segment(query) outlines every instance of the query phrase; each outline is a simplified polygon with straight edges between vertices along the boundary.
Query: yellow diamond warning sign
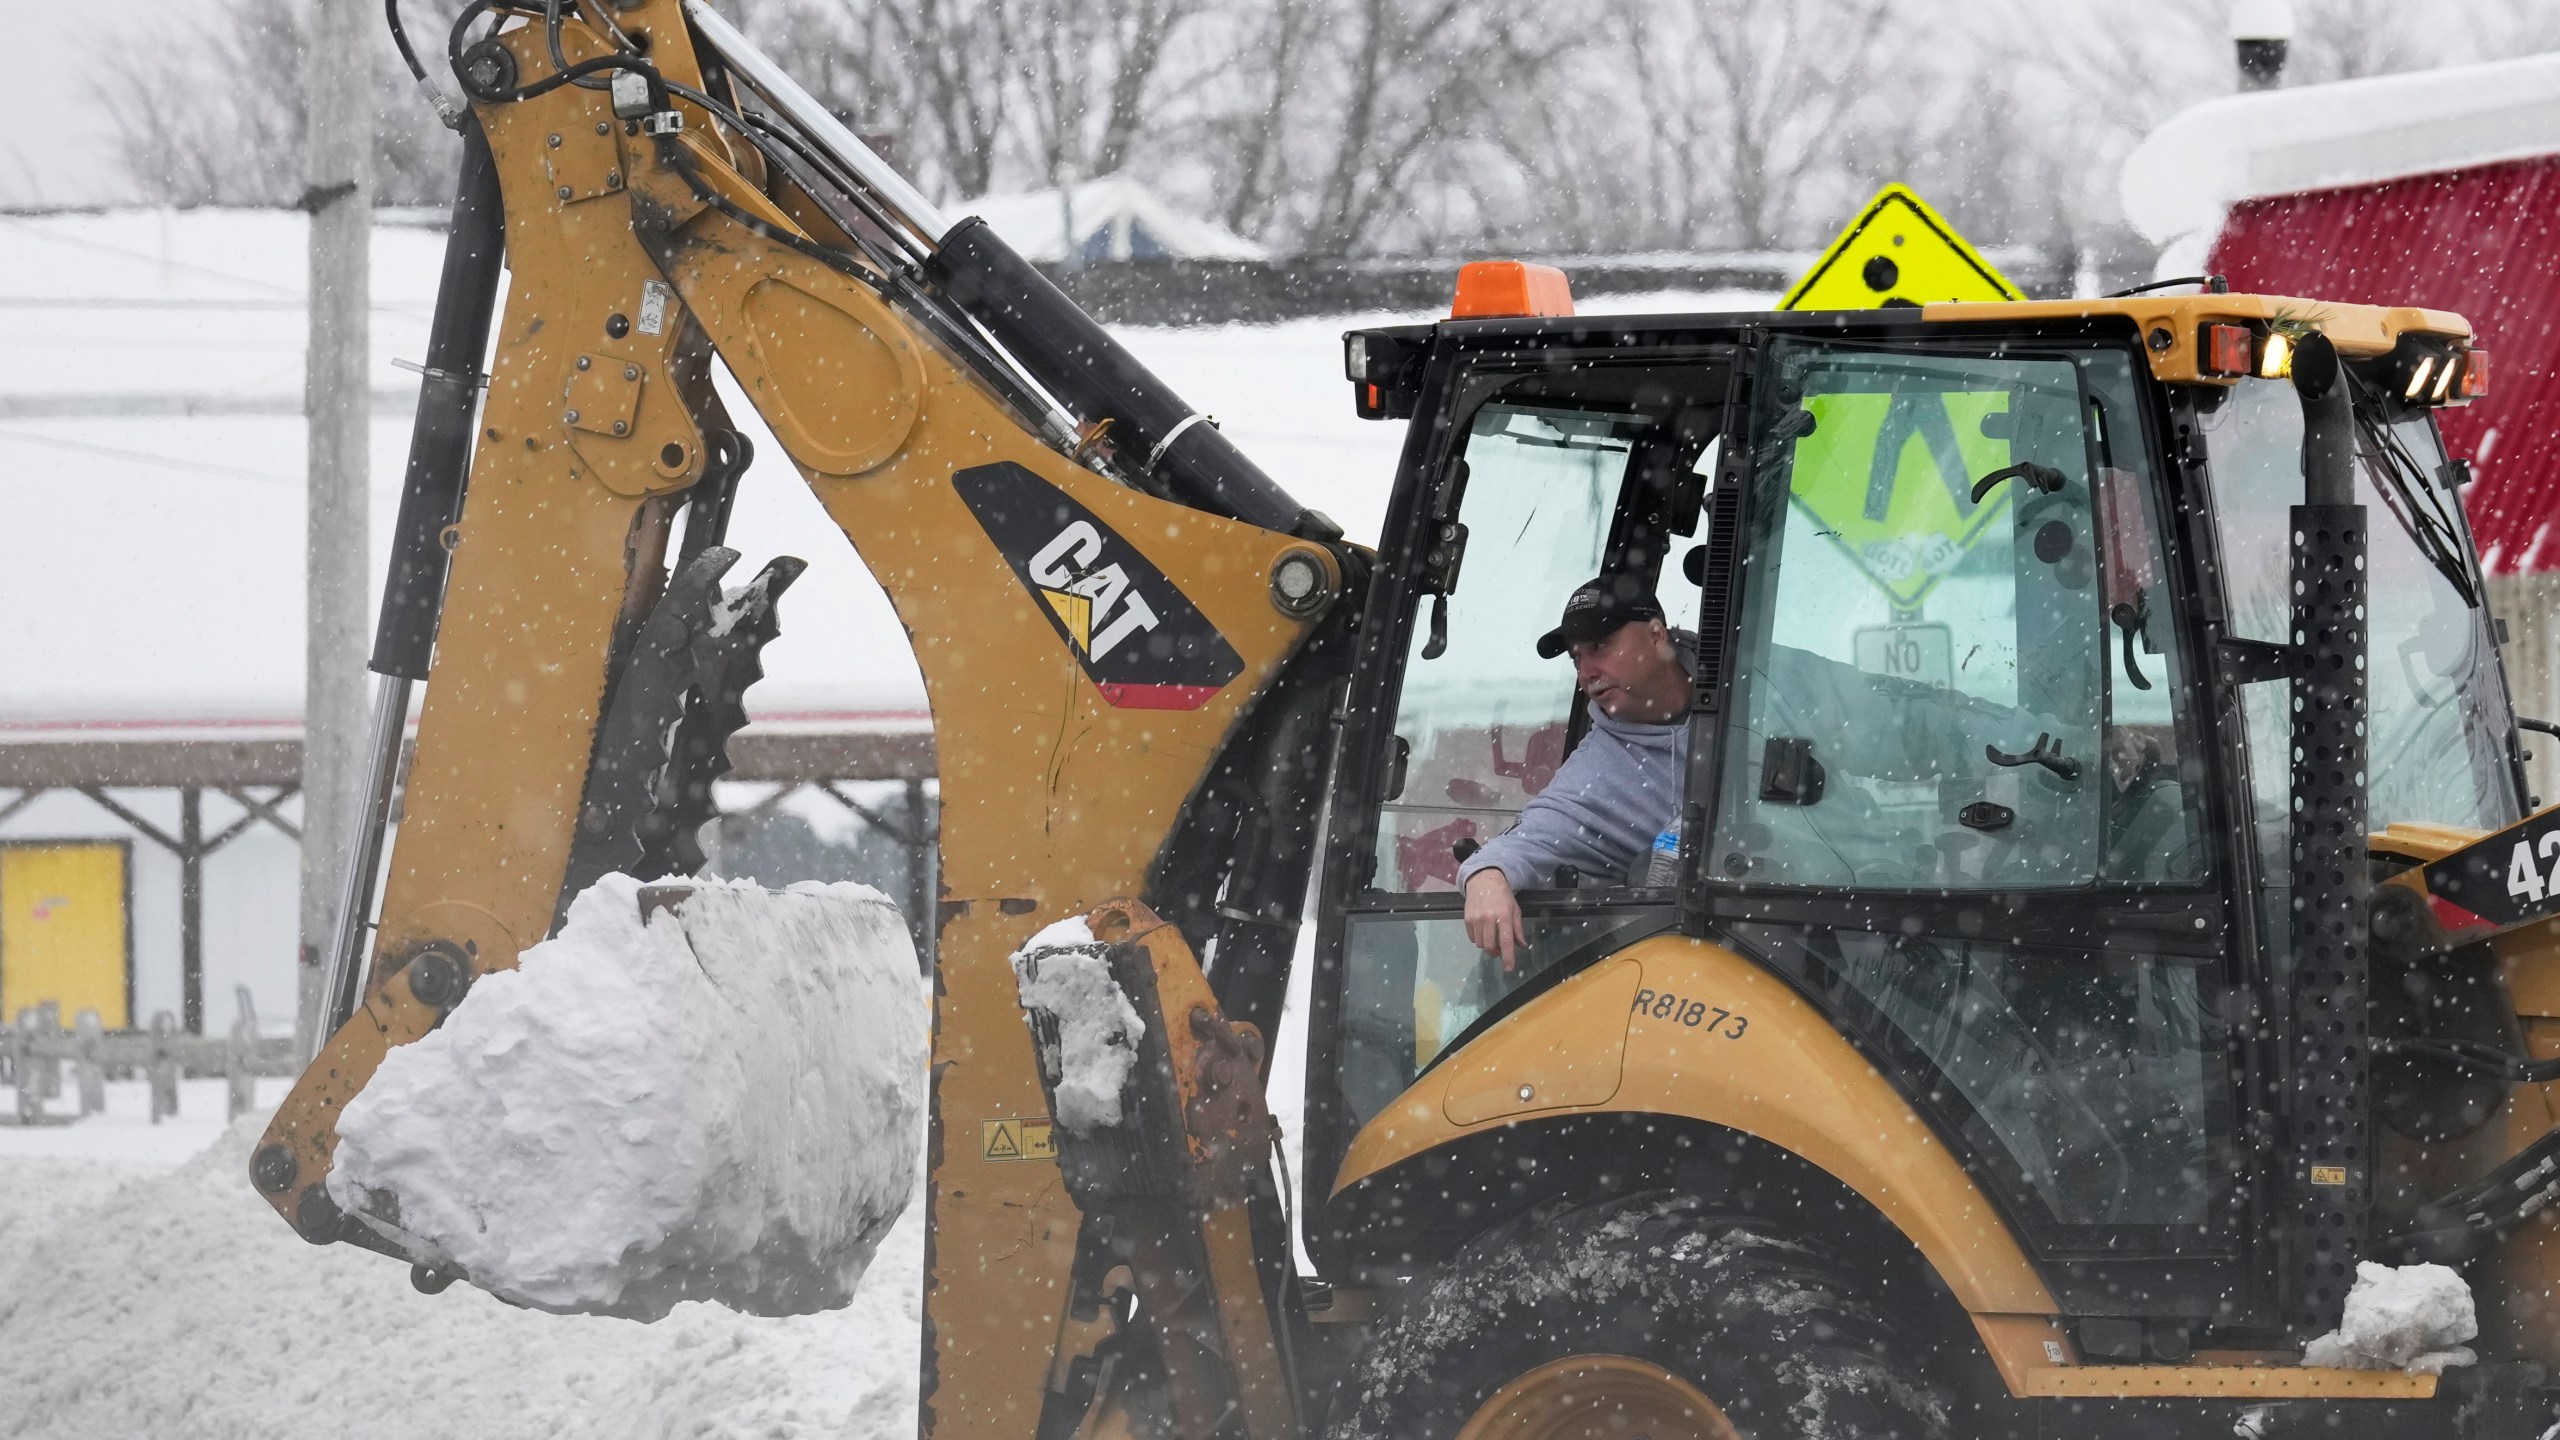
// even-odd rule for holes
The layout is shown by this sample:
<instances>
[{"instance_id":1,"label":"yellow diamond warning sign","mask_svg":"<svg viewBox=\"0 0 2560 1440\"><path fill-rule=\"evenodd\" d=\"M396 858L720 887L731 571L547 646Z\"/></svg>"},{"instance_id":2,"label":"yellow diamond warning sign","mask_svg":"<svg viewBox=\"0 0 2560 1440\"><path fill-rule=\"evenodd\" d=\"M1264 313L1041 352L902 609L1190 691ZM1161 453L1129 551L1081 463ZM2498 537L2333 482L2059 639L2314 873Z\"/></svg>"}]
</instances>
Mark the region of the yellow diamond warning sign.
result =
<instances>
[{"instance_id":1,"label":"yellow diamond warning sign","mask_svg":"<svg viewBox=\"0 0 2560 1440\"><path fill-rule=\"evenodd\" d=\"M1977 505L1970 496L1974 479L2009 463L2007 442L1985 436L1985 418L2007 409L2006 392L1915 387L1895 390L1839 391L1804 396L1812 428L1795 443L1793 498L1901 610L1913 610L1980 538L1994 517L2009 512L2009 487L2001 486Z\"/></svg>"},{"instance_id":2,"label":"yellow diamond warning sign","mask_svg":"<svg viewBox=\"0 0 2560 1440\"><path fill-rule=\"evenodd\" d=\"M983 1158L992 1161L1051 1160L1056 1156L1051 1121L1045 1118L1007 1118L982 1121Z\"/></svg>"},{"instance_id":3,"label":"yellow diamond warning sign","mask_svg":"<svg viewBox=\"0 0 2560 1440\"><path fill-rule=\"evenodd\" d=\"M1898 184L1884 187L1787 294L1778 308L1789 310L1865 309L1895 304L2021 300L2024 296L1916 194Z\"/></svg>"}]
</instances>

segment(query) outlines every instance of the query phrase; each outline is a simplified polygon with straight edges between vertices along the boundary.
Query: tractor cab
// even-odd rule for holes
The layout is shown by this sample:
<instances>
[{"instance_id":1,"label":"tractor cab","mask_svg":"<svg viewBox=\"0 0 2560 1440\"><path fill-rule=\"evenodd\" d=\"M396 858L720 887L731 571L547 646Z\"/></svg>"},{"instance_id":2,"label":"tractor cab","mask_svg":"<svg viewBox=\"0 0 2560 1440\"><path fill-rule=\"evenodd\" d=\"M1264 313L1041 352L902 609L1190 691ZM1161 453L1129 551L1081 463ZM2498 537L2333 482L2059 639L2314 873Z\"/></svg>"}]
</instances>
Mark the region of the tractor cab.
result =
<instances>
[{"instance_id":1,"label":"tractor cab","mask_svg":"<svg viewBox=\"0 0 2560 1440\"><path fill-rule=\"evenodd\" d=\"M2343 1245L2309 1252L2283 1218L2318 1200L2371 1238L2404 1221L2362 1138L2378 1103L2360 1046L2336 1063L2350 1098L2307 1099L2296 1075L2320 1053L2302 1008L2362 1008L2362 992L2302 983L2295 696L2317 696L2295 604L2310 410L2290 366L2310 350L2343 363L2344 421L2308 438L2364 515L2366 829L2418 823L2494 832L2524 815L2517 739L2452 462L2431 415L2485 384L2486 361L2451 315L2214 294L1833 313L1583 318L1549 312L1353 333L1348 367L1363 414L1411 420L1347 711L1323 871L1307 1104L1311 1250L1340 1282L1393 1284L1501 1217L1586 1186L1634 1185L1714 1151L1724 1184L1869 1203L1925 1252L1927 1227L1821 1156L1869 1140L1807 1133L1864 1119L1808 1112L1767 1095L1830 1065L1872 1068L2013 1238L2078 1356L2178 1356L2197 1344L2270 1343L2336 1302ZM1534 651L1573 588L1599 575L1657 598L1693 669L1683 791L1659 818L1665 839L1613 869L1562 869L1517 892L1529 944L1509 967L1467 939L1460 866L1573 773L1592 720L1569 663ZM1744 967L1697 991L1672 957L1711 949ZM1778 1035L1780 1007L1846 1042L1829 1052ZM1653 1092L1637 1076L1659 1044L1678 1050ZM2335 1161L2313 1165L2315 1102Z\"/></svg>"}]
</instances>

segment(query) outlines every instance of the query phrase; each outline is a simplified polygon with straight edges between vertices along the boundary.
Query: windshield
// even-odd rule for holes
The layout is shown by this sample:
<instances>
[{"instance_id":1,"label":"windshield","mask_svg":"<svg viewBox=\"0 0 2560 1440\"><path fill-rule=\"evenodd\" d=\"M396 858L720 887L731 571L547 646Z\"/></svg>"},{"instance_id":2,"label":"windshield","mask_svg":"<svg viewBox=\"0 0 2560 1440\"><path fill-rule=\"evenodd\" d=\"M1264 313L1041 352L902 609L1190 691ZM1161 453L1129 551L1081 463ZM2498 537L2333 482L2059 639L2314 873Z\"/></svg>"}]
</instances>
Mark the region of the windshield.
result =
<instances>
[{"instance_id":1,"label":"windshield","mask_svg":"<svg viewBox=\"0 0 2560 1440\"><path fill-rule=\"evenodd\" d=\"M2356 496L2369 512L2370 826L2423 821L2493 830L2520 817L2509 753L2511 723L2485 611L2474 604L2481 586L2458 496L2445 481L2446 456L2430 415L2416 410L2402 417L2358 425ZM2213 472L2229 627L2238 637L2281 643L2288 638L2289 508L2301 500L2301 406L2288 381L2244 379L2201 419ZM2289 730L2283 685L2252 685L2244 690L2261 841L2281 846L2286 820Z\"/></svg>"}]
</instances>

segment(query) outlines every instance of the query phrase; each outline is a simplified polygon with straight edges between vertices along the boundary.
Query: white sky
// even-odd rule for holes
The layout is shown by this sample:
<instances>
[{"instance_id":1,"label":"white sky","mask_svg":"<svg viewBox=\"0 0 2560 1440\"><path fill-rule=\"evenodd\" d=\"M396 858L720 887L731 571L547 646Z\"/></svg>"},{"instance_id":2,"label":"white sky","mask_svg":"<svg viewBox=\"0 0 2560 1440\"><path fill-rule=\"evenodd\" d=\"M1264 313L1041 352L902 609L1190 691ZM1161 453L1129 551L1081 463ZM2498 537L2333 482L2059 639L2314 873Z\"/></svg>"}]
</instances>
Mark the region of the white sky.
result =
<instances>
[{"instance_id":1,"label":"white sky","mask_svg":"<svg viewBox=\"0 0 2560 1440\"><path fill-rule=\"evenodd\" d=\"M18 61L0 92L0 207L90 205L127 200L130 191L112 159L110 134L96 87L99 56L122 38L161 24L190 24L203 5L185 0L80 0L5 0L0 9L6 17L10 49Z\"/></svg>"}]
</instances>

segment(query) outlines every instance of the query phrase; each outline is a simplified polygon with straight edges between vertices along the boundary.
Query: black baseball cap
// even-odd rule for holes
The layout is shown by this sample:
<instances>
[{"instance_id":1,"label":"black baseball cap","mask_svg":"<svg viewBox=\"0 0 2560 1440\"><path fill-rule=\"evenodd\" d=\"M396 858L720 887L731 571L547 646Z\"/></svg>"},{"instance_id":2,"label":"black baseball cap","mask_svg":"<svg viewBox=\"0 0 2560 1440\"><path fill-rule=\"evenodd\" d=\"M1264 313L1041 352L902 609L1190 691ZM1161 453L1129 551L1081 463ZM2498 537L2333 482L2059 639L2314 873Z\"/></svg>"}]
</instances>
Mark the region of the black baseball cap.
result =
<instances>
[{"instance_id":1,"label":"black baseball cap","mask_svg":"<svg viewBox=\"0 0 2560 1440\"><path fill-rule=\"evenodd\" d=\"M1665 614L1652 594L1644 593L1634 577L1603 575L1577 588L1567 599L1558 626L1540 637L1535 648L1541 658L1554 658L1578 643L1606 638L1628 623L1647 619L1662 620Z\"/></svg>"}]
</instances>

